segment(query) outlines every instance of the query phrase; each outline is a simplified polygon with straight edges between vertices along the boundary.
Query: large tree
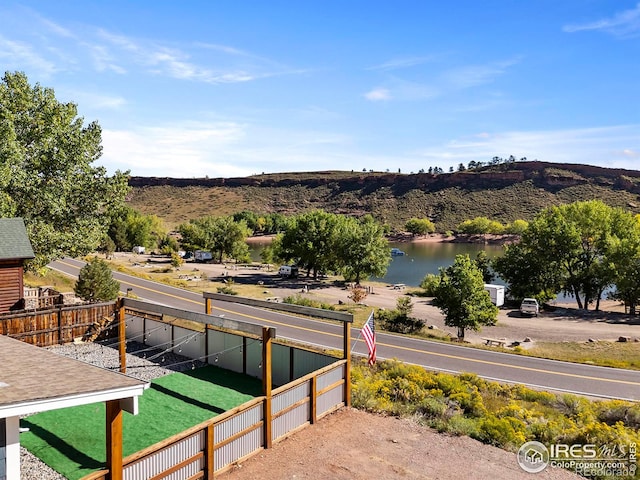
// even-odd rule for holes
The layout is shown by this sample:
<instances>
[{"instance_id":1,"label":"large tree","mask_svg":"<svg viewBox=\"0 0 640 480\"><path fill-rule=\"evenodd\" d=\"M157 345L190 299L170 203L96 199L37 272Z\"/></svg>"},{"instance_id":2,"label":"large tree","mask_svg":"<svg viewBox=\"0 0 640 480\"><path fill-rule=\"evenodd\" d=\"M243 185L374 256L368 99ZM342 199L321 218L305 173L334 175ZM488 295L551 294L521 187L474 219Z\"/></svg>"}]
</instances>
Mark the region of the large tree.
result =
<instances>
[{"instance_id":1,"label":"large tree","mask_svg":"<svg viewBox=\"0 0 640 480\"><path fill-rule=\"evenodd\" d=\"M413 235L424 235L435 232L435 225L430 219L426 218L414 218L409 219L405 224L405 230Z\"/></svg>"},{"instance_id":2,"label":"large tree","mask_svg":"<svg viewBox=\"0 0 640 480\"><path fill-rule=\"evenodd\" d=\"M530 222L519 243L507 249L503 258L495 263L495 270L509 283L511 292L529 293L548 298L561 291L575 297L578 307L586 309L595 302L596 309L605 290L615 284L620 273L624 271L623 265L637 255L639 226L632 214L621 209L611 207L598 200L591 200L545 209Z\"/></svg>"},{"instance_id":3,"label":"large tree","mask_svg":"<svg viewBox=\"0 0 640 480\"><path fill-rule=\"evenodd\" d=\"M78 116L76 104L58 102L53 90L36 84L32 87L24 73L6 73L0 83L0 215L6 217L23 217L36 257L29 265L34 270L61 256L80 256L95 250L103 240L109 223L109 211L121 208L128 190L128 174L118 172L113 176L108 176L104 167L92 165L101 155L101 129L96 121L85 126L83 118Z\"/></svg>"},{"instance_id":4,"label":"large tree","mask_svg":"<svg viewBox=\"0 0 640 480\"><path fill-rule=\"evenodd\" d=\"M359 284L362 278L372 276L383 277L386 273L388 265L391 260L389 245L384 235L384 228L368 215L359 220L352 217L343 217L342 221L338 223L337 246L336 253L339 257L343 273L346 279L354 281Z\"/></svg>"},{"instance_id":5,"label":"large tree","mask_svg":"<svg viewBox=\"0 0 640 480\"><path fill-rule=\"evenodd\" d=\"M248 249L246 243L246 239L250 232L244 220L236 222L232 216L220 217L208 216L198 219L192 220L188 223L183 224L179 226L179 231L182 236L183 245L187 248L192 249L201 249L210 251L215 254L220 263L226 255L238 259L245 259Z\"/></svg>"},{"instance_id":6,"label":"large tree","mask_svg":"<svg viewBox=\"0 0 640 480\"><path fill-rule=\"evenodd\" d=\"M319 210L315 210L297 216L292 220L280 239L279 248L276 254L279 258L296 261L298 266L307 269L308 275L313 274L315 279L319 272L337 269L340 265L339 258L336 251L336 240L340 219L338 215Z\"/></svg>"},{"instance_id":7,"label":"large tree","mask_svg":"<svg viewBox=\"0 0 640 480\"><path fill-rule=\"evenodd\" d=\"M481 270L467 255L457 255L452 265L446 268L440 268L440 280L435 289L434 305L440 308L445 317L445 325L458 328L458 339L464 340L465 329L479 330L484 325L494 325L497 319L498 309L491 301L489 293L484 289L484 283Z\"/></svg>"},{"instance_id":8,"label":"large tree","mask_svg":"<svg viewBox=\"0 0 640 480\"><path fill-rule=\"evenodd\" d=\"M108 234L115 245L116 251L130 251L135 246L142 246L148 248L157 248L167 237L166 230L161 219L155 215L145 215L129 207L124 207L121 211L116 214L112 215L112 219L109 227Z\"/></svg>"}]
</instances>

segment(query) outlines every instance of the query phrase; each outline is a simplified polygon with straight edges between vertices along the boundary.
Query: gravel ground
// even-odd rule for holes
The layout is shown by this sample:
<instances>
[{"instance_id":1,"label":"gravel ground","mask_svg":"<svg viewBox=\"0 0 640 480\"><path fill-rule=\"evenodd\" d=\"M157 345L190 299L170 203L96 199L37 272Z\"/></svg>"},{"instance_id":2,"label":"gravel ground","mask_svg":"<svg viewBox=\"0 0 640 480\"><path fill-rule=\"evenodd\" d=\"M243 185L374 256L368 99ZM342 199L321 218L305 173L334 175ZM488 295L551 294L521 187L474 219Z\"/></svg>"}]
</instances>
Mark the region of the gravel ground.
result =
<instances>
[{"instance_id":1,"label":"gravel ground","mask_svg":"<svg viewBox=\"0 0 640 480\"><path fill-rule=\"evenodd\" d=\"M146 381L150 381L173 372L189 370L193 367L205 366L203 362L189 360L182 356L171 353L165 353L153 360L148 359L161 352L157 350L149 350L143 345L139 343L127 342L127 375ZM111 341L99 343L67 344L59 346L45 347L51 351L87 363L116 371L119 369L119 353L116 345ZM21 480L65 480L65 477L54 471L23 447L21 447Z\"/></svg>"}]
</instances>

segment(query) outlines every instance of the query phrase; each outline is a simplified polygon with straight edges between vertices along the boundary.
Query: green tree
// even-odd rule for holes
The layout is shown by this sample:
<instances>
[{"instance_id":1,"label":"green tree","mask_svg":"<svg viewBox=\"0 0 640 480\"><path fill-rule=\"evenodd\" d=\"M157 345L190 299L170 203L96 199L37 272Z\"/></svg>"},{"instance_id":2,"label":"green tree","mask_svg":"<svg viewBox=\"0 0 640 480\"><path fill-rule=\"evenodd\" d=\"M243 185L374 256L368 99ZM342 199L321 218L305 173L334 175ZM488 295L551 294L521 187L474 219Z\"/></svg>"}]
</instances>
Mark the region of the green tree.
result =
<instances>
[{"instance_id":1,"label":"green tree","mask_svg":"<svg viewBox=\"0 0 640 480\"><path fill-rule=\"evenodd\" d=\"M107 176L105 168L92 165L101 155L101 129L96 121L85 126L82 117L78 117L76 104L58 102L52 89L30 85L25 74L6 72L0 83L0 214L4 216L18 216L24 218L27 229L36 257L27 267L35 270L62 256L81 256L96 250L104 238L110 218L109 213L123 206L128 189L128 173L117 172L113 177Z\"/></svg>"},{"instance_id":2,"label":"green tree","mask_svg":"<svg viewBox=\"0 0 640 480\"><path fill-rule=\"evenodd\" d=\"M126 206L117 213L113 215L109 228L109 235L116 245L117 251L130 251L135 246L141 246L152 249L160 246L167 236L166 230L161 219L155 215L145 215L130 207Z\"/></svg>"},{"instance_id":3,"label":"green tree","mask_svg":"<svg viewBox=\"0 0 640 480\"><path fill-rule=\"evenodd\" d=\"M610 296L623 302L631 314L635 314L637 305L640 301L640 215L621 214L618 209L613 216L613 232L619 232L610 239L610 266L615 272L615 290Z\"/></svg>"},{"instance_id":4,"label":"green tree","mask_svg":"<svg viewBox=\"0 0 640 480\"><path fill-rule=\"evenodd\" d=\"M525 231L528 226L528 222L522 219L518 219L505 226L505 233L517 235L521 235Z\"/></svg>"},{"instance_id":5,"label":"green tree","mask_svg":"<svg viewBox=\"0 0 640 480\"><path fill-rule=\"evenodd\" d=\"M282 235L276 255L284 260L297 262L298 266L307 269L307 274L317 278L318 273L322 271L335 271L340 265L339 259L336 253L336 236L339 219L338 215L333 214L320 210L316 210L296 216Z\"/></svg>"},{"instance_id":6,"label":"green tree","mask_svg":"<svg viewBox=\"0 0 640 480\"><path fill-rule=\"evenodd\" d=\"M595 301L595 308L599 309L599 302L605 290L616 283L625 272L624 267L636 254L640 229L639 224L632 214L621 209L611 207L600 201L594 200L548 208L538 214L523 233L519 244L506 248L504 258L494 263L494 268L509 284L510 293L530 291L548 297L562 291L574 297L579 308L588 309Z\"/></svg>"},{"instance_id":7,"label":"green tree","mask_svg":"<svg viewBox=\"0 0 640 480\"><path fill-rule=\"evenodd\" d=\"M463 340L466 329L479 330L482 325L494 325L497 319L498 309L491 301L489 293L485 290L481 271L468 255L457 255L453 264L449 267L440 269L440 281L436 288L436 295L433 302L442 312L445 316L445 325L458 328L458 339Z\"/></svg>"},{"instance_id":8,"label":"green tree","mask_svg":"<svg viewBox=\"0 0 640 480\"><path fill-rule=\"evenodd\" d=\"M422 280L419 286L424 290L424 295L433 297L436 293L436 289L438 285L440 280L440 276L430 273L429 272Z\"/></svg>"},{"instance_id":9,"label":"green tree","mask_svg":"<svg viewBox=\"0 0 640 480\"><path fill-rule=\"evenodd\" d=\"M405 223L405 230L413 235L424 235L435 232L435 225L432 221L427 218L412 218Z\"/></svg>"},{"instance_id":10,"label":"green tree","mask_svg":"<svg viewBox=\"0 0 640 480\"><path fill-rule=\"evenodd\" d=\"M359 220L352 217L343 217L337 224L338 231L336 235L336 254L339 258L339 263L345 278L359 284L362 279L371 276L383 277L386 273L391 257L388 242L385 237L383 227L368 215Z\"/></svg>"},{"instance_id":11,"label":"green tree","mask_svg":"<svg viewBox=\"0 0 640 480\"><path fill-rule=\"evenodd\" d=\"M477 253L475 260L474 260L476 265L481 271L484 283L489 284L494 280L495 276L491 267L491 261L484 250L482 250Z\"/></svg>"},{"instance_id":12,"label":"green tree","mask_svg":"<svg viewBox=\"0 0 640 480\"><path fill-rule=\"evenodd\" d=\"M466 220L458 226L458 232L465 234L480 234L484 235L489 234L503 234L505 227L499 222L491 220L486 217L477 217L471 220Z\"/></svg>"},{"instance_id":13,"label":"green tree","mask_svg":"<svg viewBox=\"0 0 640 480\"><path fill-rule=\"evenodd\" d=\"M522 242L510 245L505 245L503 255L497 257L492 260L492 267L508 285L508 295L512 298L521 300L526 297L536 298L542 303L554 298L561 289L561 277L557 269L535 253L526 243Z\"/></svg>"},{"instance_id":14,"label":"green tree","mask_svg":"<svg viewBox=\"0 0 640 480\"><path fill-rule=\"evenodd\" d=\"M94 257L80 270L79 275L74 288L75 293L85 301L94 302L108 301L116 299L118 296L120 285L112 276L112 273L108 265L104 260Z\"/></svg>"},{"instance_id":15,"label":"green tree","mask_svg":"<svg viewBox=\"0 0 640 480\"><path fill-rule=\"evenodd\" d=\"M224 256L230 256L237 259L242 256L248 253L248 248L246 244L246 239L250 232L243 220L236 222L231 216L223 217L218 217L209 216L198 219L192 220L188 223L180 225L178 229L182 237L182 241L186 248L194 250L199 249L211 251L217 258L218 262L222 262Z\"/></svg>"}]
</instances>

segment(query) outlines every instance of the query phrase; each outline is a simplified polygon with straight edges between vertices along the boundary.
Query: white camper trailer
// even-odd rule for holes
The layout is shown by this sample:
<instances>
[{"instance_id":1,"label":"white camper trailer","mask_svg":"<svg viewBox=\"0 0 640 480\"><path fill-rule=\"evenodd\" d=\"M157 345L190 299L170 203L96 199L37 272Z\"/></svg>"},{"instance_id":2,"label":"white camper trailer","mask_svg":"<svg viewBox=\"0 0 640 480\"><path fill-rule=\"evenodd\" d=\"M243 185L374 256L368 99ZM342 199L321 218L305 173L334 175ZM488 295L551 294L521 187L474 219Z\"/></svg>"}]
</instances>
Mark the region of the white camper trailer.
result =
<instances>
[{"instance_id":1,"label":"white camper trailer","mask_svg":"<svg viewBox=\"0 0 640 480\"><path fill-rule=\"evenodd\" d=\"M279 269L278 273L280 277L285 278L296 278L298 275L298 267L296 266L282 265Z\"/></svg>"},{"instance_id":2,"label":"white camper trailer","mask_svg":"<svg viewBox=\"0 0 640 480\"><path fill-rule=\"evenodd\" d=\"M485 284L484 289L488 291L490 295L491 301L493 304L499 307L504 305L504 301L505 287L501 285Z\"/></svg>"}]
</instances>

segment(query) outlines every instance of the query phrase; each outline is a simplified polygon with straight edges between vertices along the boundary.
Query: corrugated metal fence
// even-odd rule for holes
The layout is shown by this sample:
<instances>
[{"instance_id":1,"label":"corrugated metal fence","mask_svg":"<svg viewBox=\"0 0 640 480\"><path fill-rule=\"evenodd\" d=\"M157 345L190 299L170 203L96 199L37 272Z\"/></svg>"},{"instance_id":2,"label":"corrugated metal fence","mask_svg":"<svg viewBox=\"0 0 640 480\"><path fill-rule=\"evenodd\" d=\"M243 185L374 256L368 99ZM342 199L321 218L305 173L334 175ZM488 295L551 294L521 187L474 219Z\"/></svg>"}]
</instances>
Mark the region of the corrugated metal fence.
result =
<instances>
[{"instance_id":1,"label":"corrugated metal fence","mask_svg":"<svg viewBox=\"0 0 640 480\"><path fill-rule=\"evenodd\" d=\"M345 383L348 379L347 360L329 356L283 344L274 344L272 355L273 384L280 386L272 390L271 402L264 395L123 459L124 480L139 480L152 479L181 480L212 479L214 475L230 468L236 463L254 454L335 410L345 405ZM259 340L233 333L207 328L202 333L129 312L126 316L126 338L164 349L172 349L175 353L259 378L261 377L261 346ZM104 470L87 476L82 480L100 480L108 478L108 471ZM265 419L270 419L271 429L265 429ZM271 431L271 439L266 438L265 431Z\"/></svg>"}]
</instances>

